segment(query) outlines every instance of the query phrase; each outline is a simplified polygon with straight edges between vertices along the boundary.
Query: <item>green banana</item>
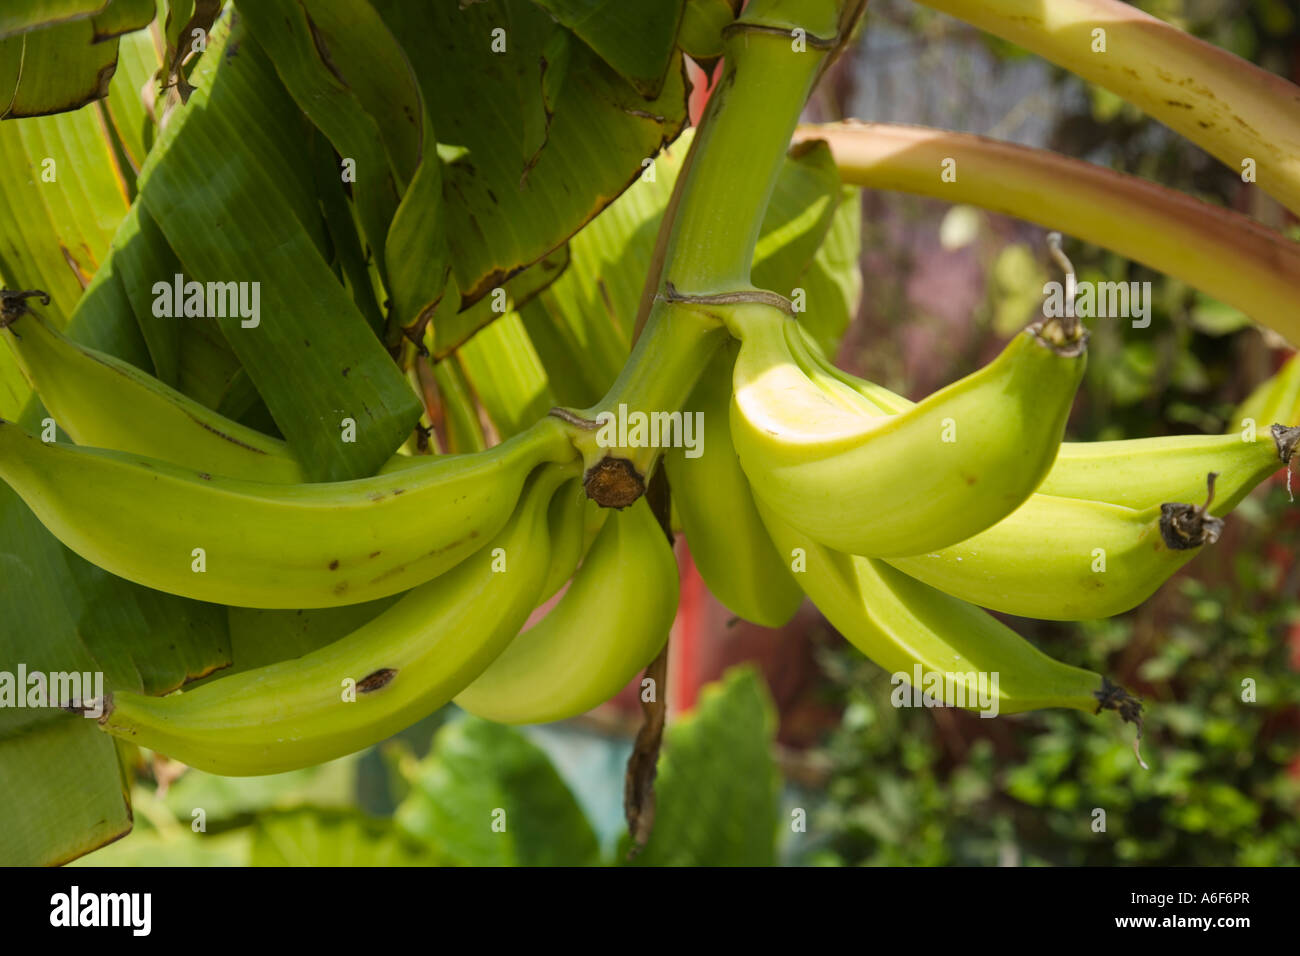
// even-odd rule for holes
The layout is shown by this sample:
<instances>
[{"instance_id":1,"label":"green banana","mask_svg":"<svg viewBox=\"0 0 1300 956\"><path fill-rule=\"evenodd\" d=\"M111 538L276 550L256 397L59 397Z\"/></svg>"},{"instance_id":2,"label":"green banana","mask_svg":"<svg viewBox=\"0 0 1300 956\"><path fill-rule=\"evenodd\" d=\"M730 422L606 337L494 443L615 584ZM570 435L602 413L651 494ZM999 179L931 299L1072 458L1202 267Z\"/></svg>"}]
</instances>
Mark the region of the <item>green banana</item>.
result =
<instances>
[{"instance_id":1,"label":"green banana","mask_svg":"<svg viewBox=\"0 0 1300 956\"><path fill-rule=\"evenodd\" d=\"M965 541L933 553L888 560L892 566L914 578L954 596L989 609L1046 620L1081 620L1108 617L1128 611L1150 597L1164 582L1199 553L1200 548L1217 540L1223 523L1205 507L1171 503L1140 510L1100 501L1035 494L1009 518Z\"/></svg>"},{"instance_id":2,"label":"green banana","mask_svg":"<svg viewBox=\"0 0 1300 956\"><path fill-rule=\"evenodd\" d=\"M270 483L295 484L304 481L302 469L285 442L231 420L127 362L72 341L38 314L26 311L8 325L6 337L20 369L60 428L79 445L125 452L224 477ZM381 475L421 464L424 458L398 454L384 464Z\"/></svg>"},{"instance_id":3,"label":"green banana","mask_svg":"<svg viewBox=\"0 0 1300 956\"><path fill-rule=\"evenodd\" d=\"M835 551L799 532L760 502L760 510L781 553L807 562L799 577L812 600L830 622L854 646L900 682L904 679L915 689L946 687L958 706L982 710L989 715L1058 707L1096 712L1116 708L1125 720L1140 721L1140 704L1098 674L1055 661L981 609L914 580L880 560Z\"/></svg>"},{"instance_id":4,"label":"green banana","mask_svg":"<svg viewBox=\"0 0 1300 956\"><path fill-rule=\"evenodd\" d=\"M1036 491L1041 494L1101 501L1142 510L1168 502L1195 499L1203 493L1206 473L1217 472L1215 515L1222 516L1234 508L1254 488L1290 459L1285 433L1280 439L1270 430L1253 428L1222 435L1165 436L1131 440L1061 444L1054 464ZM844 372L829 362L806 330L794 326L790 342L800 367L829 395L864 414L896 414L914 408L915 404L879 385ZM1290 396L1300 385L1300 363L1295 363L1295 373L1286 368L1265 385L1280 396L1269 402L1260 399L1255 406L1261 414L1286 421L1300 417L1300 408Z\"/></svg>"},{"instance_id":5,"label":"green banana","mask_svg":"<svg viewBox=\"0 0 1300 956\"><path fill-rule=\"evenodd\" d=\"M1300 421L1300 352L1289 357L1280 369L1257 387L1237 409L1226 430L1230 433L1238 432L1247 433L1270 422L1287 421Z\"/></svg>"},{"instance_id":6,"label":"green banana","mask_svg":"<svg viewBox=\"0 0 1300 956\"><path fill-rule=\"evenodd\" d=\"M700 454L694 458L686 457L686 449L674 448L666 451L663 462L692 558L708 588L731 612L746 620L768 627L778 627L788 622L802 604L803 594L776 551L756 509L752 492L731 442L729 419L732 371L738 348L734 342L720 349L698 382L682 413L686 415L698 414L702 423Z\"/></svg>"},{"instance_id":7,"label":"green banana","mask_svg":"<svg viewBox=\"0 0 1300 956\"><path fill-rule=\"evenodd\" d=\"M454 699L457 704L477 716L508 724L551 722L583 714L616 694L656 657L666 640L677 608L678 574L671 547L646 501L642 498L628 508L609 517L561 600L538 624L520 634L480 676Z\"/></svg>"},{"instance_id":8,"label":"green banana","mask_svg":"<svg viewBox=\"0 0 1300 956\"><path fill-rule=\"evenodd\" d=\"M732 438L756 497L815 539L838 550L875 556L905 555L940 548L973 535L1010 514L1032 493L1051 467L1086 360L1085 334L1078 328L1065 329L1051 320L1025 330L988 366L934 394L908 411L889 416L851 411L829 397L799 367L787 337L792 320L770 306L754 302L731 306L722 316L742 345L735 366L731 421Z\"/></svg>"},{"instance_id":9,"label":"green banana","mask_svg":"<svg viewBox=\"0 0 1300 956\"><path fill-rule=\"evenodd\" d=\"M444 575L411 591L385 612L347 636L301 657L235 674L190 691L159 698L121 691L108 695L100 725L107 732L207 772L235 776L277 773L321 763L375 744L444 705L480 674L517 634L537 602L549 569L548 506L557 485L577 474L576 466L544 468L531 480L511 520L488 546Z\"/></svg>"},{"instance_id":10,"label":"green banana","mask_svg":"<svg viewBox=\"0 0 1300 956\"><path fill-rule=\"evenodd\" d=\"M509 441L481 453L434 457L395 473L346 482L296 485L254 483L223 478L117 452L42 442L11 423L0 422L0 473L52 533L80 555L108 571L157 590L215 603L258 608L316 608L358 603L398 593L436 577L482 547L508 520L526 478L541 463L572 461L577 456L560 422L547 418Z\"/></svg>"},{"instance_id":11,"label":"green banana","mask_svg":"<svg viewBox=\"0 0 1300 956\"><path fill-rule=\"evenodd\" d=\"M227 419L129 363L71 341L41 317L29 311L8 327L5 337L23 373L59 426L79 445L109 449L154 458L232 478L291 484L303 481L302 470L285 443Z\"/></svg>"},{"instance_id":12,"label":"green banana","mask_svg":"<svg viewBox=\"0 0 1300 956\"><path fill-rule=\"evenodd\" d=\"M562 487L556 494L551 505L551 566L548 578L542 592L542 602L549 600L567 583L591 546L610 514L610 510L601 507L587 497L579 480Z\"/></svg>"}]
</instances>

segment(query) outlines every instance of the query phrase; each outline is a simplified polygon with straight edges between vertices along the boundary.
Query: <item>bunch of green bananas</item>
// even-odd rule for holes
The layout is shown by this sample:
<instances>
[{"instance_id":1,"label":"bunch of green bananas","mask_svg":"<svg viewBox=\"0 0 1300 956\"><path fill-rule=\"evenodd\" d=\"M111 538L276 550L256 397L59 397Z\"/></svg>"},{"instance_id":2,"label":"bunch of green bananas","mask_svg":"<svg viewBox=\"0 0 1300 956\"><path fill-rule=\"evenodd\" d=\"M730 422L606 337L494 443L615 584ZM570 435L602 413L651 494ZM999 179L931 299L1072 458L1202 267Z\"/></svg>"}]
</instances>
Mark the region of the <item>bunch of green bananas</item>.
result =
<instances>
[{"instance_id":1,"label":"bunch of green bananas","mask_svg":"<svg viewBox=\"0 0 1300 956\"><path fill-rule=\"evenodd\" d=\"M581 493L581 462L560 421L548 417L514 438L483 452L431 457L395 457L372 479L306 485L285 445L224 418L140 370L68 339L33 312L10 320L3 334L53 419L82 446L43 441L11 422L0 421L0 474L65 545L116 574L169 593L241 607L321 609L406 592L384 612L342 639L298 658L230 675L192 690L159 698L125 692L111 694L100 723L106 731L210 772L232 775L275 773L323 762L376 743L454 699L470 711L503 722L540 722L576 716L614 695L660 652L676 609L677 569L668 540L645 500L617 514L597 508ZM569 587L550 614L525 631L526 622L569 581Z\"/></svg>"},{"instance_id":2,"label":"bunch of green bananas","mask_svg":"<svg viewBox=\"0 0 1300 956\"><path fill-rule=\"evenodd\" d=\"M568 414L546 417L496 447L440 456L394 457L374 478L308 485L285 444L229 420L130 365L72 342L30 310L7 315L3 335L48 411L76 446L44 440L0 421L0 475L63 543L110 572L173 594L240 607L323 608L403 595L382 613L342 639L296 659L240 672L161 699L119 691L104 703L103 729L199 768L229 775L273 773L321 762L373 744L453 699L471 713L502 722L549 722L582 713L616 693L660 652L676 611L677 569L668 539L646 500L609 511L585 497L583 441ZM1060 443L1087 353L1083 329L1049 320L1025 330L992 363L917 404L835 369L773 293L746 292L686 297L667 286L672 306L709 314L732 334L700 376L685 409L704 414L703 455L669 448L663 458L677 512L704 580L737 615L773 627L788 621L807 593L845 637L878 663L915 681L944 674L961 689L961 705L1006 712L1057 706L1139 715L1137 702L1096 673L1058 664L979 608L1066 621L1114 614L1136 605L1219 534L1223 515L1293 455L1300 429L1276 426L1252 442L1235 435L1073 445ZM557 603L531 628L528 621L563 589Z\"/></svg>"}]
</instances>

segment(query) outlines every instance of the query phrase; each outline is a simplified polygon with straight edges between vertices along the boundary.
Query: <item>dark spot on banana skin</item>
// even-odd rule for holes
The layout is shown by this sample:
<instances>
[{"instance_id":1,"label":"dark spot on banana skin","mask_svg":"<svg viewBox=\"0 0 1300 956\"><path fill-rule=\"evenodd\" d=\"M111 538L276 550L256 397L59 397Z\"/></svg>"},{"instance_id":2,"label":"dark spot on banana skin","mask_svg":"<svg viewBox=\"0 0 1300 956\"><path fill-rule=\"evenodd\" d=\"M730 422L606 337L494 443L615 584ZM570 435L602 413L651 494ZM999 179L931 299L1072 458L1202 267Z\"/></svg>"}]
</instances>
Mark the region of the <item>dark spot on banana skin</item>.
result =
<instances>
[{"instance_id":1,"label":"dark spot on banana skin","mask_svg":"<svg viewBox=\"0 0 1300 956\"><path fill-rule=\"evenodd\" d=\"M340 563L338 559L334 559L329 565L329 570L337 570Z\"/></svg>"},{"instance_id":2,"label":"dark spot on banana skin","mask_svg":"<svg viewBox=\"0 0 1300 956\"><path fill-rule=\"evenodd\" d=\"M383 668L373 672L357 683L357 690L361 693L371 693L384 687L390 683L397 674L397 670L392 668Z\"/></svg>"},{"instance_id":3,"label":"dark spot on banana skin","mask_svg":"<svg viewBox=\"0 0 1300 956\"><path fill-rule=\"evenodd\" d=\"M348 583L346 580L338 583L333 590L335 594L342 595L348 588Z\"/></svg>"},{"instance_id":4,"label":"dark spot on banana skin","mask_svg":"<svg viewBox=\"0 0 1300 956\"><path fill-rule=\"evenodd\" d=\"M368 556L372 559L380 555L382 551L375 551Z\"/></svg>"}]
</instances>

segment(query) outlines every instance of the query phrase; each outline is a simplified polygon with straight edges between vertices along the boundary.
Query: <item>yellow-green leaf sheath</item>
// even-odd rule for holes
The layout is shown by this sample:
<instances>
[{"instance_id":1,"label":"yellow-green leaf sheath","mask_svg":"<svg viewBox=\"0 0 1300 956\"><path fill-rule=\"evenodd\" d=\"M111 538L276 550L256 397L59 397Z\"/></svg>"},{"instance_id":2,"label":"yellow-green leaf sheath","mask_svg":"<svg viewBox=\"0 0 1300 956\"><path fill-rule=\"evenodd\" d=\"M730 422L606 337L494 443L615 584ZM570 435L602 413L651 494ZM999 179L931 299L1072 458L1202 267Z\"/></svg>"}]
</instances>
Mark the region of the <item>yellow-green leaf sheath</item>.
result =
<instances>
[{"instance_id":1,"label":"yellow-green leaf sheath","mask_svg":"<svg viewBox=\"0 0 1300 956\"><path fill-rule=\"evenodd\" d=\"M804 596L772 544L756 508L752 492L731 441L729 417L732 371L738 347L734 342L720 350L702 376L682 413L700 417L699 455L688 458L684 448L672 448L663 456L674 501L690 548L691 557L711 592L732 612L746 620L768 627L778 627L789 621L802 602Z\"/></svg>"},{"instance_id":2,"label":"yellow-green leaf sheath","mask_svg":"<svg viewBox=\"0 0 1300 956\"><path fill-rule=\"evenodd\" d=\"M437 457L390 474L346 482L297 485L269 484L231 480L117 452L44 443L11 423L0 423L0 473L56 537L84 558L117 575L158 590L227 605L266 608L316 608L363 602L407 590L443 573L486 544L507 522L526 478L540 463L573 461L575 453L558 421L548 418L514 439L479 454Z\"/></svg>"},{"instance_id":3,"label":"yellow-green leaf sheath","mask_svg":"<svg viewBox=\"0 0 1300 956\"><path fill-rule=\"evenodd\" d=\"M608 518L565 594L544 619L522 634L455 700L458 705L480 717L510 724L550 722L582 714L613 696L655 658L667 638L677 608L678 574L672 551L647 502L643 499Z\"/></svg>"},{"instance_id":4,"label":"yellow-green leaf sheath","mask_svg":"<svg viewBox=\"0 0 1300 956\"><path fill-rule=\"evenodd\" d=\"M807 593L833 626L851 643L883 669L912 682L919 666L923 681L931 675L951 675L954 688L961 688L968 709L978 709L979 675L984 675L986 692L992 692L992 675L997 675L996 707L999 714L1057 707L1096 711L1104 681L1100 675L1055 661L982 610L913 579L880 560L846 554L823 546L793 528L760 503L760 509L782 554L802 558L807 568L797 576Z\"/></svg>"},{"instance_id":5,"label":"yellow-green leaf sheath","mask_svg":"<svg viewBox=\"0 0 1300 956\"><path fill-rule=\"evenodd\" d=\"M441 707L485 669L521 628L537 601L549 568L548 506L557 483L568 479L576 469L548 468L531 481L514 516L492 543L446 574L415 589L374 620L340 640L298 658L232 675L190 691L159 698L121 692L111 695L99 724L109 733L211 773L240 776L277 773L321 763L377 743Z\"/></svg>"},{"instance_id":6,"label":"yellow-green leaf sheath","mask_svg":"<svg viewBox=\"0 0 1300 956\"><path fill-rule=\"evenodd\" d=\"M830 398L799 368L786 339L786 324L793 321L767 305L735 306L726 316L730 330L742 343L735 367L731 423L732 438L756 498L813 538L841 551L878 556L909 554L945 546L975 534L1011 513L1031 494L1052 466L1086 359L1082 341L1053 345L1037 326L1020 333L993 362L896 416L856 414Z\"/></svg>"}]
</instances>

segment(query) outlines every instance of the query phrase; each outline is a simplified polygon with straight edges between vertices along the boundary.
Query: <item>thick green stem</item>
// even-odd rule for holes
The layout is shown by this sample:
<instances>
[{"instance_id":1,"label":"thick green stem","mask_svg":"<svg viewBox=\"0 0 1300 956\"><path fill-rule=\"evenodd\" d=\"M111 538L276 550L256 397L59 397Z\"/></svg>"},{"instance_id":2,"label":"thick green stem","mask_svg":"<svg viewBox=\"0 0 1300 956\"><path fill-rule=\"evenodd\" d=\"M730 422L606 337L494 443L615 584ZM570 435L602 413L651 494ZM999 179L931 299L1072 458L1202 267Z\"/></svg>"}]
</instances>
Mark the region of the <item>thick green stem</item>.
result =
<instances>
[{"instance_id":1,"label":"thick green stem","mask_svg":"<svg viewBox=\"0 0 1300 956\"><path fill-rule=\"evenodd\" d=\"M660 227L668 232L656 287L671 282L679 293L693 295L733 291L750 287L750 268L762 221L799 115L839 29L842 11L852 0L753 0L745 14L725 30L726 73L711 98L676 193L672 214ZM661 421L679 411L726 333L721 321L707 311L656 300L627 365L604 399L580 413L557 409L554 414L567 422L588 467L588 496L607 506L624 507L639 497L665 445L654 442L655 434L630 430L634 420Z\"/></svg>"},{"instance_id":2,"label":"thick green stem","mask_svg":"<svg viewBox=\"0 0 1300 956\"><path fill-rule=\"evenodd\" d=\"M835 38L841 4L835 0L753 0L743 16L725 30L725 72L712 94L694 146L667 247L662 277L687 294L720 292L750 286L750 268L763 217L775 185L790 138L828 50L825 42Z\"/></svg>"}]
</instances>

